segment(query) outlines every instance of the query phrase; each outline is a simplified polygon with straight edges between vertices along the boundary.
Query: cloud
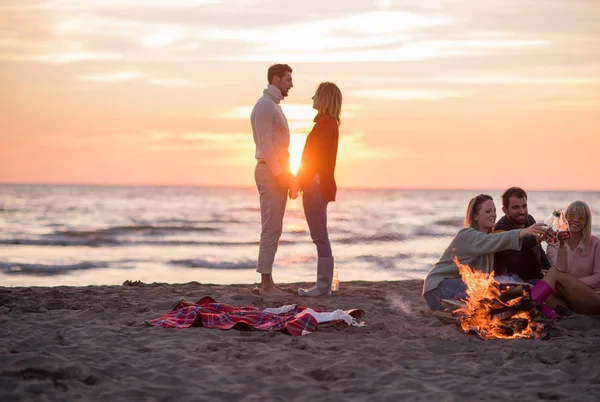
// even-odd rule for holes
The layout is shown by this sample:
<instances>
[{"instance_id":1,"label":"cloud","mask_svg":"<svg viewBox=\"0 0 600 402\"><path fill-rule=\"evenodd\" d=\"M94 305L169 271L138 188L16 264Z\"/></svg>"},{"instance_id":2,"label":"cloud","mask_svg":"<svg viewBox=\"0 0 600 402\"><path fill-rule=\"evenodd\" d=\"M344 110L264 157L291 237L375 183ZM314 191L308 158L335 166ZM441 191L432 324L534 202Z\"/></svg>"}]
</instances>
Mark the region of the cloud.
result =
<instances>
[{"instance_id":1,"label":"cloud","mask_svg":"<svg viewBox=\"0 0 600 402\"><path fill-rule=\"evenodd\" d=\"M227 145L231 143L238 143L242 142L253 143L253 137L247 133L227 133L205 132L188 132L186 133L168 134L169 138L178 138L187 141L207 141L217 143L221 143Z\"/></svg>"},{"instance_id":2,"label":"cloud","mask_svg":"<svg viewBox=\"0 0 600 402\"><path fill-rule=\"evenodd\" d=\"M66 64L87 61L104 61L121 59L121 55L115 53L86 51L80 52L73 52L65 51L63 52L44 53L17 55L7 55L4 57L0 56L0 58L11 61L38 62L53 64Z\"/></svg>"},{"instance_id":3,"label":"cloud","mask_svg":"<svg viewBox=\"0 0 600 402\"><path fill-rule=\"evenodd\" d=\"M147 81L154 85L162 86L167 87L188 88L192 88L203 87L204 84L188 80L175 78L151 78Z\"/></svg>"},{"instance_id":4,"label":"cloud","mask_svg":"<svg viewBox=\"0 0 600 402\"><path fill-rule=\"evenodd\" d=\"M452 24L458 22L453 18L445 16L425 15L401 11L375 11L371 12L359 13L334 18L305 21L294 24L246 30L226 29L215 29L205 32L205 39L224 40L236 40L258 45L270 51L305 50L325 50L384 45L394 43L401 39L408 39L412 33L418 30Z\"/></svg>"},{"instance_id":5,"label":"cloud","mask_svg":"<svg viewBox=\"0 0 600 402\"><path fill-rule=\"evenodd\" d=\"M371 89L373 90L368 89L364 90L355 90L349 91L349 94L356 97L378 100L391 101L432 101L467 96L473 94L473 92L465 91L444 90L424 89Z\"/></svg>"},{"instance_id":6,"label":"cloud","mask_svg":"<svg viewBox=\"0 0 600 402\"><path fill-rule=\"evenodd\" d=\"M122 72L111 73L105 74L96 74L84 75L78 78L83 81L97 82L112 83L118 83L126 81L130 81L138 79L144 76L142 73L124 71Z\"/></svg>"},{"instance_id":7,"label":"cloud","mask_svg":"<svg viewBox=\"0 0 600 402\"><path fill-rule=\"evenodd\" d=\"M76 40L60 40L56 41L46 38L37 40L33 39L22 39L9 36L2 38L0 33L0 60L16 61L23 62L40 62L54 64L65 64L86 61L101 61L118 60L123 57L119 52L111 51L93 50L80 41Z\"/></svg>"},{"instance_id":8,"label":"cloud","mask_svg":"<svg viewBox=\"0 0 600 402\"><path fill-rule=\"evenodd\" d=\"M211 166L249 166L255 164L254 151L255 145L251 134L246 133L190 132L182 132L148 131L141 134L144 144L138 148L143 151L162 154L167 153L177 153L185 157L191 154L205 165L209 161Z\"/></svg>"},{"instance_id":9,"label":"cloud","mask_svg":"<svg viewBox=\"0 0 600 402\"><path fill-rule=\"evenodd\" d=\"M284 59L293 62L304 62L308 63L331 62L364 61L376 60L389 61L414 58L414 55L399 54L399 48L413 40L416 33L429 28L454 24L458 21L450 16L429 15L400 11L371 11L334 18L306 21L294 24L254 29L212 29L204 33L205 39L219 41L235 41L247 44L247 51L223 57L227 61L268 61L278 59Z\"/></svg>"},{"instance_id":10,"label":"cloud","mask_svg":"<svg viewBox=\"0 0 600 402\"><path fill-rule=\"evenodd\" d=\"M304 104L282 103L281 107L288 121L300 120L301 121L310 121L312 122L317 112L312 107L312 105ZM232 119L249 119L252 112L253 106L238 106L224 112L220 116L221 118ZM343 114L345 118L351 118L355 116L351 112L346 112L346 110L359 110L362 108L358 105L349 104L343 106Z\"/></svg>"},{"instance_id":11,"label":"cloud","mask_svg":"<svg viewBox=\"0 0 600 402\"><path fill-rule=\"evenodd\" d=\"M544 86L549 85L565 86L578 85L600 85L600 75L596 76L554 76L534 75L489 74L475 73L469 75L426 76L416 77L359 77L356 79L368 85L379 84L417 84L415 85L430 84L456 85L465 86L522 85L540 85Z\"/></svg>"},{"instance_id":12,"label":"cloud","mask_svg":"<svg viewBox=\"0 0 600 402\"><path fill-rule=\"evenodd\" d=\"M58 64L105 60L190 62L195 61L240 62L270 62L284 59L292 63L337 63L400 62L488 55L525 49L544 51L560 40L560 33L538 37L534 34L522 35L510 28L486 31L484 22L472 21L474 11L485 14L485 20L495 21L496 16L485 8L472 10L458 2L438 1L436 7L420 6L414 1L392 1L360 2L341 11L338 7L311 0L307 6L310 12L292 5L295 15L277 14L266 1L208 0L176 0L169 2L150 0L142 3L134 0L57 0L26 5L11 0L5 8L12 17L4 32L0 29L0 41L16 37L11 33L18 32L21 46L0 47L0 58L5 60L42 62ZM276 13L280 18L267 18ZM40 50L39 43L49 48ZM36 11L27 12L27 7Z\"/></svg>"},{"instance_id":13,"label":"cloud","mask_svg":"<svg viewBox=\"0 0 600 402\"><path fill-rule=\"evenodd\" d=\"M367 137L363 132L355 132L345 134L340 136L339 142L338 159L343 162L362 160L380 160L393 158L398 159L411 158L415 153L411 150L406 148L394 147L377 147L369 144Z\"/></svg>"},{"instance_id":14,"label":"cloud","mask_svg":"<svg viewBox=\"0 0 600 402\"><path fill-rule=\"evenodd\" d=\"M30 4L22 4L28 0L20 0L14 1L8 0L7 4L1 7L0 10L39 11L58 11L62 12L69 11L79 11L92 9L99 10L110 10L119 9L136 8L140 6L140 2L135 0L54 0L39 2L30 2ZM171 0L167 2L160 0L144 0L143 4L144 8L157 9L181 9L194 8L207 5L223 3L224 0Z\"/></svg>"},{"instance_id":15,"label":"cloud","mask_svg":"<svg viewBox=\"0 0 600 402\"><path fill-rule=\"evenodd\" d=\"M406 40L405 43L395 44L400 41L394 41L391 46L360 46L365 40L346 38L347 43L353 43L356 48L345 50L343 46L337 46L335 50L331 49L319 49L308 51L301 49L277 50L263 49L250 53L223 57L227 61L267 61L281 59L291 62L316 63L385 62L391 62L414 61L445 57L470 56L490 54L493 50L506 49L514 49L544 47L549 46L549 42L545 40L493 39L487 40L426 40L416 41ZM371 38L370 40L390 41L390 39ZM348 45L344 47L352 47Z\"/></svg>"},{"instance_id":16,"label":"cloud","mask_svg":"<svg viewBox=\"0 0 600 402\"><path fill-rule=\"evenodd\" d=\"M121 83L131 81L143 81L153 85L156 85L165 87L188 88L194 88L203 86L204 84L188 80L176 78L166 78L154 77L148 74L132 71L123 71L119 72L102 74L90 74L79 76L78 79L82 81L101 83Z\"/></svg>"},{"instance_id":17,"label":"cloud","mask_svg":"<svg viewBox=\"0 0 600 402\"><path fill-rule=\"evenodd\" d=\"M376 0L375 3L376 7L380 9L388 9L392 7L392 0Z\"/></svg>"}]
</instances>

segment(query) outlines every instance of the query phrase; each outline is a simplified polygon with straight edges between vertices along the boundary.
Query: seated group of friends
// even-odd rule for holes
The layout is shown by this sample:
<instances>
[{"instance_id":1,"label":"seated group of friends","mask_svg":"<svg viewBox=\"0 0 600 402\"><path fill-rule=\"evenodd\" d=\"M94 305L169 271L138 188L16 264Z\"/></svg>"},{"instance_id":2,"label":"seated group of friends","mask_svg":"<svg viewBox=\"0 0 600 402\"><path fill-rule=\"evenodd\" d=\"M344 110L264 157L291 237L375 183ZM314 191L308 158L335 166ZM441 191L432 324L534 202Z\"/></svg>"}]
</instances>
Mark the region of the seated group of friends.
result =
<instances>
[{"instance_id":1,"label":"seated group of friends","mask_svg":"<svg viewBox=\"0 0 600 402\"><path fill-rule=\"evenodd\" d=\"M466 212L463 229L458 232L439 260L428 273L424 282L423 295L431 310L442 310L442 299L461 300L466 298L466 288L454 259L475 269L494 274L499 279L509 275L513 281L528 282L532 285L531 296L534 302L542 306L542 312L548 319L560 316L555 312L567 309L580 314L600 315L600 239L592 234L592 215L589 207L584 201L574 201L563 211L571 231L556 232L542 223L538 223L528 214L527 193L519 187L511 187L502 194L502 209L504 216L496 222L497 215L493 197L482 193L470 200ZM541 247L544 240L547 244L546 251Z\"/></svg>"}]
</instances>

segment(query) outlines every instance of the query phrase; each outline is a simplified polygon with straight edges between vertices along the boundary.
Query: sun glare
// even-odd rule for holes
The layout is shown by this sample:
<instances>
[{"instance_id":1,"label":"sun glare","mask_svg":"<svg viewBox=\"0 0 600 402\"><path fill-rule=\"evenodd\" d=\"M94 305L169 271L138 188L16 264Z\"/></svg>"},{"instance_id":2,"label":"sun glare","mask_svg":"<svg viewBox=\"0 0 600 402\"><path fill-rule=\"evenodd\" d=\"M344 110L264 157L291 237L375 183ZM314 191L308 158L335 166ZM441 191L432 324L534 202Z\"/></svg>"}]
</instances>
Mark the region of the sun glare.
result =
<instances>
[{"instance_id":1,"label":"sun glare","mask_svg":"<svg viewBox=\"0 0 600 402\"><path fill-rule=\"evenodd\" d=\"M290 156L290 167L293 174L296 175L300 164L305 141L306 139L306 135L298 134L290 134L290 144L289 148Z\"/></svg>"}]
</instances>

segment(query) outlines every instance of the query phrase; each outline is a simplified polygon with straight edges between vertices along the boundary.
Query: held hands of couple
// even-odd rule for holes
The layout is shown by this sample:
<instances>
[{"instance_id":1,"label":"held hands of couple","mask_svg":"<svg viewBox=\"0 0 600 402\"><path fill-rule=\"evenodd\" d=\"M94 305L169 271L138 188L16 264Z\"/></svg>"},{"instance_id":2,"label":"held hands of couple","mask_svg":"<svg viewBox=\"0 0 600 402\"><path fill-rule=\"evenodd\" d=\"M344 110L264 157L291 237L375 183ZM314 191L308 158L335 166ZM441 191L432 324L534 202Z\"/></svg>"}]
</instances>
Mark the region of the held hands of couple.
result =
<instances>
[{"instance_id":1,"label":"held hands of couple","mask_svg":"<svg viewBox=\"0 0 600 402\"><path fill-rule=\"evenodd\" d=\"M298 198L300 191L299 187L297 185L292 187L289 190L289 198L293 200L297 198Z\"/></svg>"},{"instance_id":2,"label":"held hands of couple","mask_svg":"<svg viewBox=\"0 0 600 402\"><path fill-rule=\"evenodd\" d=\"M276 176L277 183L279 187L284 188L289 190L288 194L290 199L296 199L298 196L300 190L295 176L290 172L285 172Z\"/></svg>"}]
</instances>

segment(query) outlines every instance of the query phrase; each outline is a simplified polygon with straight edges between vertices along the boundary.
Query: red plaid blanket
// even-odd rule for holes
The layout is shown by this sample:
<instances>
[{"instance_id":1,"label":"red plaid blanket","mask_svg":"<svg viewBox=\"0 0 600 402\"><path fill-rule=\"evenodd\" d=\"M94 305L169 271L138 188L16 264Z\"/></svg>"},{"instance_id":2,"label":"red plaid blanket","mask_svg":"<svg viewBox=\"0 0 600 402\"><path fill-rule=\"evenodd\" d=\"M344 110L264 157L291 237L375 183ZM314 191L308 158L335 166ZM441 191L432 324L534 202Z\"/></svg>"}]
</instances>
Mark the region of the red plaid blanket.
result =
<instances>
[{"instance_id":1,"label":"red plaid blanket","mask_svg":"<svg viewBox=\"0 0 600 402\"><path fill-rule=\"evenodd\" d=\"M145 321L149 326L160 326L166 328L182 328L195 327L218 328L223 330L238 329L255 329L265 331L280 331L291 336L298 336L315 331L318 325L317 319L312 315L304 312L309 308L295 305L290 307L284 312L267 312L260 308L254 307L237 307L217 302L210 297L205 297L196 302L180 301L172 311L163 315L156 319ZM361 318L365 313L361 310L353 309L345 312L354 318ZM316 312L325 312L322 310L312 310Z\"/></svg>"}]
</instances>

